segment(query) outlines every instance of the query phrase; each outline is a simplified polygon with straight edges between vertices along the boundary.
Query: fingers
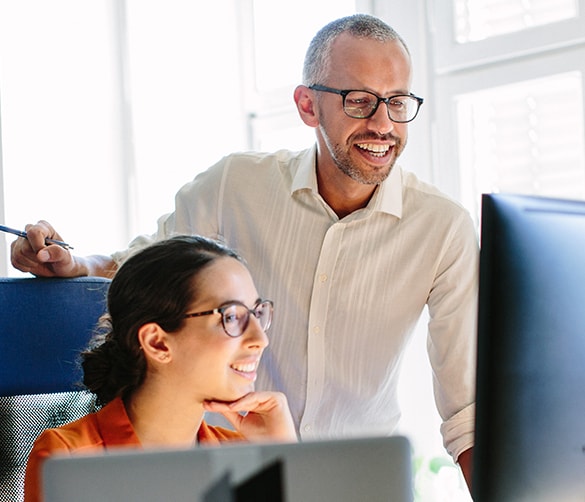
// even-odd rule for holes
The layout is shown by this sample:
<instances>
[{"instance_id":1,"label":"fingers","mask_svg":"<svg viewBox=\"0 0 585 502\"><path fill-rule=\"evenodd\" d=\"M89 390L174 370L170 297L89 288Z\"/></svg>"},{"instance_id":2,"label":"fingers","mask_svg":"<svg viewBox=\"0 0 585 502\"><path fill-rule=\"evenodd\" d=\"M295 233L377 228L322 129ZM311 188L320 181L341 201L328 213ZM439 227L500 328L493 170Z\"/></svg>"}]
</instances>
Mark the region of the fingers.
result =
<instances>
[{"instance_id":1,"label":"fingers","mask_svg":"<svg viewBox=\"0 0 585 502\"><path fill-rule=\"evenodd\" d=\"M46 277L64 277L73 276L74 260L70 253L59 245L51 245L41 249L36 255L30 245L15 243L11 245L11 263L17 269L23 272L31 273L37 276Z\"/></svg>"},{"instance_id":2,"label":"fingers","mask_svg":"<svg viewBox=\"0 0 585 502\"><path fill-rule=\"evenodd\" d=\"M25 227L27 235L26 241L30 244L31 248L36 252L45 247L47 239L61 240L60 236L50 224L42 219L34 225L28 223Z\"/></svg>"},{"instance_id":3,"label":"fingers","mask_svg":"<svg viewBox=\"0 0 585 502\"><path fill-rule=\"evenodd\" d=\"M37 257L37 251L32 247L30 242L26 239L20 237L11 243L11 263L15 268L24 272L28 272L39 266L39 260Z\"/></svg>"},{"instance_id":4,"label":"fingers","mask_svg":"<svg viewBox=\"0 0 585 502\"><path fill-rule=\"evenodd\" d=\"M267 412L277 407L289 407L285 395L278 392L250 392L241 398L232 402L206 401L205 406L208 411L223 412L245 412Z\"/></svg>"},{"instance_id":5,"label":"fingers","mask_svg":"<svg viewBox=\"0 0 585 502\"><path fill-rule=\"evenodd\" d=\"M61 276L68 276L74 265L74 260L70 252L58 245L45 245L45 239L49 238L62 240L60 236L48 222L42 220L34 225L26 225L27 239L20 237L11 244L11 263L15 268L24 272L28 272L38 276L48 277Z\"/></svg>"},{"instance_id":6,"label":"fingers","mask_svg":"<svg viewBox=\"0 0 585 502\"><path fill-rule=\"evenodd\" d=\"M205 410L222 413L232 425L249 440L265 441L269 439L286 442L297 441L296 432L286 397L282 393L274 392L252 392L235 401L230 403L211 401L204 402Z\"/></svg>"}]
</instances>

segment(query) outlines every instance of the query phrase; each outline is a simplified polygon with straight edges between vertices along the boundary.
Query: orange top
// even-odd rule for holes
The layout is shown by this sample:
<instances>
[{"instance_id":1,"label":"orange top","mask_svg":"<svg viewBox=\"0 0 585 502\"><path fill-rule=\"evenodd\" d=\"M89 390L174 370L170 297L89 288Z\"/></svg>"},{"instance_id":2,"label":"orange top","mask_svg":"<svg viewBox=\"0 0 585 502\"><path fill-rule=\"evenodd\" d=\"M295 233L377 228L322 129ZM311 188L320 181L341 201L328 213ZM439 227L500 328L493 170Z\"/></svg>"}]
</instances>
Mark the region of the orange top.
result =
<instances>
[{"instance_id":1,"label":"orange top","mask_svg":"<svg viewBox=\"0 0 585 502\"><path fill-rule=\"evenodd\" d=\"M25 478L24 498L25 502L38 502L42 501L41 466L42 462L49 456L57 452L83 453L115 447L128 447L141 448L140 442L127 415L125 407L121 398L116 398L97 412L89 414L75 421L57 428L48 429L41 433L33 445L27 464ZM240 441L245 439L240 433L223 428L210 426L203 421L198 431L197 436L198 441L206 446L219 444L225 441Z\"/></svg>"}]
</instances>

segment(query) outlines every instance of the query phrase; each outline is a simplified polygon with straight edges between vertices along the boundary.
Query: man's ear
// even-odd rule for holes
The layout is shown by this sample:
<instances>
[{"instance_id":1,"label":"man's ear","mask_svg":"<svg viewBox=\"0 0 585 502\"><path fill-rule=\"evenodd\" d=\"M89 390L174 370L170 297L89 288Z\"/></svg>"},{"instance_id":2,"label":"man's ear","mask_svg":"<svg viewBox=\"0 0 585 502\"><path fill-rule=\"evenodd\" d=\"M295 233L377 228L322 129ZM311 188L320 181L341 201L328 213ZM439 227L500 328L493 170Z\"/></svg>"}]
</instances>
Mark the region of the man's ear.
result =
<instances>
[{"instance_id":1,"label":"man's ear","mask_svg":"<svg viewBox=\"0 0 585 502\"><path fill-rule=\"evenodd\" d=\"M172 353L167 342L168 334L155 322L145 324L138 329L138 340L146 358L161 363L168 363L172 358Z\"/></svg>"},{"instance_id":2,"label":"man's ear","mask_svg":"<svg viewBox=\"0 0 585 502\"><path fill-rule=\"evenodd\" d=\"M294 95L294 99L301 119L307 126L316 127L319 125L319 121L314 99L314 92L304 85L300 85L295 88Z\"/></svg>"}]
</instances>

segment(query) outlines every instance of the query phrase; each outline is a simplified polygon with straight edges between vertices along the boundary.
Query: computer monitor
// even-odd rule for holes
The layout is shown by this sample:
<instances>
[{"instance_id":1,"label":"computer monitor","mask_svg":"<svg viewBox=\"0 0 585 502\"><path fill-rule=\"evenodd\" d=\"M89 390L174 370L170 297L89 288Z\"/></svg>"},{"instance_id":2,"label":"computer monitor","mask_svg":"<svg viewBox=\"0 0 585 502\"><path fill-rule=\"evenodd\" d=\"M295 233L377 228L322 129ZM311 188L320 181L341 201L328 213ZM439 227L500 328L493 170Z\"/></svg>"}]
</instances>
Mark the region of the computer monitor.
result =
<instances>
[{"instance_id":1,"label":"computer monitor","mask_svg":"<svg viewBox=\"0 0 585 502\"><path fill-rule=\"evenodd\" d=\"M476 438L474 453L473 494L476 502L496 502L585 501L585 202L516 195L492 194L483 196L482 205L477 377Z\"/></svg>"},{"instance_id":2,"label":"computer monitor","mask_svg":"<svg viewBox=\"0 0 585 502\"><path fill-rule=\"evenodd\" d=\"M370 501L408 502L414 501L412 470L411 446L407 438L399 436L275 444L227 444L220 447L202 447L186 450L109 450L105 452L85 455L49 457L43 464L43 493L45 502L97 502L108 501L145 502L166 500L176 502L253 502L266 500L272 502L341 502Z\"/></svg>"}]
</instances>

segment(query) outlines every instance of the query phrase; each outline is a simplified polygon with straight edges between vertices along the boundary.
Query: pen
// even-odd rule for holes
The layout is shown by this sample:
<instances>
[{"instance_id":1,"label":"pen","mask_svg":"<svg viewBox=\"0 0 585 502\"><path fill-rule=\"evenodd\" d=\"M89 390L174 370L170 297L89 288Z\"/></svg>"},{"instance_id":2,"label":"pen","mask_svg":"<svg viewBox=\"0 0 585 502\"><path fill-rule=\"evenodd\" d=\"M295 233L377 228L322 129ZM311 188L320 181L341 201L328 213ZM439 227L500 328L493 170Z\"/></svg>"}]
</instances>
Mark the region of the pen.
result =
<instances>
[{"instance_id":1,"label":"pen","mask_svg":"<svg viewBox=\"0 0 585 502\"><path fill-rule=\"evenodd\" d=\"M0 231L10 233L26 239L28 234L26 232L14 229L1 225L0 226ZM73 249L73 247L66 243L61 241L49 238L46 238L45 241L46 244L56 244L66 249Z\"/></svg>"}]
</instances>

